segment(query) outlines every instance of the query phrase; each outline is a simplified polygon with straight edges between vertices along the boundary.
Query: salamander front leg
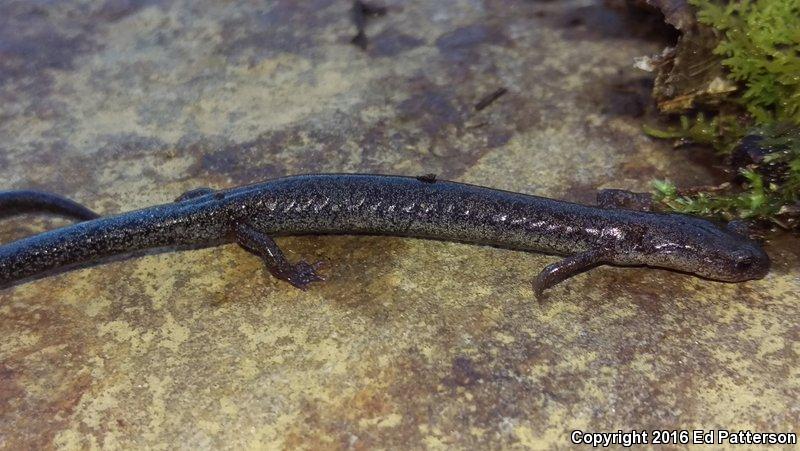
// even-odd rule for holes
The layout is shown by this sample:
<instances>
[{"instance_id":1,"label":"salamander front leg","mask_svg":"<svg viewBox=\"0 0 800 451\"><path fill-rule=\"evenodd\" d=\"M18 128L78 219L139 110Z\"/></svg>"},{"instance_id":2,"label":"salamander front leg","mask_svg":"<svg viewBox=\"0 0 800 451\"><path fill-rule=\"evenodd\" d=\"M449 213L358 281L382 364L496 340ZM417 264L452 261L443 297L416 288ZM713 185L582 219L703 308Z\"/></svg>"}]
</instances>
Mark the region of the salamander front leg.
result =
<instances>
[{"instance_id":1,"label":"salamander front leg","mask_svg":"<svg viewBox=\"0 0 800 451\"><path fill-rule=\"evenodd\" d=\"M608 259L609 251L605 249L595 249L567 257L560 261L547 266L539 274L533 284L534 291L537 298L540 298L544 291L569 278L602 263Z\"/></svg>"},{"instance_id":2,"label":"salamander front leg","mask_svg":"<svg viewBox=\"0 0 800 451\"><path fill-rule=\"evenodd\" d=\"M214 193L213 189L206 187L202 187L186 191L173 201L176 203Z\"/></svg>"},{"instance_id":3,"label":"salamander front leg","mask_svg":"<svg viewBox=\"0 0 800 451\"><path fill-rule=\"evenodd\" d=\"M604 189L597 192L596 198L598 207L609 209L624 209L640 211L651 211L653 202L651 194L617 189Z\"/></svg>"},{"instance_id":4,"label":"salamander front leg","mask_svg":"<svg viewBox=\"0 0 800 451\"><path fill-rule=\"evenodd\" d=\"M270 272L277 278L285 281L298 288L305 290L312 282L325 280L315 272L320 266L321 262L311 265L303 260L293 265L286 258L284 254L274 241L268 236L258 231L246 224L239 224L235 231L238 244L250 252L262 258Z\"/></svg>"}]
</instances>

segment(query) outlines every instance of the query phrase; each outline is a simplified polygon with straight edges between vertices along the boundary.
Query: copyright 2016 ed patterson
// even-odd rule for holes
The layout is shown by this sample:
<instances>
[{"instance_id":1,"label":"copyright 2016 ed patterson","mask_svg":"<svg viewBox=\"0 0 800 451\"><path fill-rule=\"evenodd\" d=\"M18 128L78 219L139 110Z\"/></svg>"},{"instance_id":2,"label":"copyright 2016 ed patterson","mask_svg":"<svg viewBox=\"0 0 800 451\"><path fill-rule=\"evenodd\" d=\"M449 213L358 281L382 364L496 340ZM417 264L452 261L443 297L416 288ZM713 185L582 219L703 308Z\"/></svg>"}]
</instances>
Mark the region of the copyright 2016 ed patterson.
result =
<instances>
[{"instance_id":1,"label":"copyright 2016 ed patterson","mask_svg":"<svg viewBox=\"0 0 800 451\"><path fill-rule=\"evenodd\" d=\"M578 430L571 431L570 440L572 444L581 445L588 445L596 448L615 446L630 447L638 445L780 445L797 445L797 432L759 432L748 430L738 430L716 429L709 430L695 429L686 429L684 430L637 430L605 432L597 432Z\"/></svg>"}]
</instances>

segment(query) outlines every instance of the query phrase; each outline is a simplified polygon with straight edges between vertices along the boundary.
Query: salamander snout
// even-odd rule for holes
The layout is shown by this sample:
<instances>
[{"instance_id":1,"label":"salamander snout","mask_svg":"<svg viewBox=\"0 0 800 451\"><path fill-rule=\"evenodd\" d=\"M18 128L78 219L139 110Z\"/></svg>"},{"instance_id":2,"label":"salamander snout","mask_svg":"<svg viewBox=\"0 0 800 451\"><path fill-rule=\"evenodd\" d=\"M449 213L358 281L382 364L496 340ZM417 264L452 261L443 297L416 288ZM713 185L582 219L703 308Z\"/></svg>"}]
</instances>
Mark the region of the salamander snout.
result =
<instances>
[{"instance_id":1,"label":"salamander snout","mask_svg":"<svg viewBox=\"0 0 800 451\"><path fill-rule=\"evenodd\" d=\"M709 278L723 281L736 282L763 278L768 272L770 268L770 259L766 253L759 244L741 235L721 229L714 230L709 227L708 231L713 233L702 233L697 235L699 239L691 243L692 254L696 254L697 262L694 272Z\"/></svg>"},{"instance_id":2,"label":"salamander snout","mask_svg":"<svg viewBox=\"0 0 800 451\"><path fill-rule=\"evenodd\" d=\"M770 261L768 255L760 248L754 245L748 245L732 252L731 257L732 273L735 274L736 281L743 280L759 279L765 276L769 270L770 266Z\"/></svg>"},{"instance_id":3,"label":"salamander snout","mask_svg":"<svg viewBox=\"0 0 800 451\"><path fill-rule=\"evenodd\" d=\"M645 236L642 259L646 264L678 270L698 275L709 279L730 282L740 282L764 277L770 269L770 259L758 243L739 233L719 226L703 219L674 214L666 217L660 217L661 221Z\"/></svg>"}]
</instances>

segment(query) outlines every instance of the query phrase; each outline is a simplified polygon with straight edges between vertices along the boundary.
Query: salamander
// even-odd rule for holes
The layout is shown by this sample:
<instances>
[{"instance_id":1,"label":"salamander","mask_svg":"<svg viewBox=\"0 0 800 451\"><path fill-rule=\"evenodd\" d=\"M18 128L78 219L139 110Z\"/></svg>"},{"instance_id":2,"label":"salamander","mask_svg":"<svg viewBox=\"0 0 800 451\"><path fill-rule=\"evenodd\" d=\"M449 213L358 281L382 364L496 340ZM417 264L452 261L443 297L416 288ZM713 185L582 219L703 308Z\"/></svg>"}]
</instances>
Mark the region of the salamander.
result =
<instances>
[{"instance_id":1,"label":"salamander","mask_svg":"<svg viewBox=\"0 0 800 451\"><path fill-rule=\"evenodd\" d=\"M273 240L274 236L316 234L358 234L399 236L469 243L567 256L543 269L532 283L536 295L572 276L602 264L664 268L718 281L737 282L761 278L769 272L770 259L760 246L738 232L692 216L630 209L608 203L592 206L461 183L439 180L431 175L416 177L357 174L311 174L285 177L251 185L222 190L202 188L187 192L173 202L115 215L82 221L0 246L0 286L11 285L68 266L95 262L105 258L152 248L214 245L231 241L263 259L271 274L303 290L320 279L317 265L302 261L291 263ZM608 201L620 196L603 196Z\"/></svg>"}]
</instances>

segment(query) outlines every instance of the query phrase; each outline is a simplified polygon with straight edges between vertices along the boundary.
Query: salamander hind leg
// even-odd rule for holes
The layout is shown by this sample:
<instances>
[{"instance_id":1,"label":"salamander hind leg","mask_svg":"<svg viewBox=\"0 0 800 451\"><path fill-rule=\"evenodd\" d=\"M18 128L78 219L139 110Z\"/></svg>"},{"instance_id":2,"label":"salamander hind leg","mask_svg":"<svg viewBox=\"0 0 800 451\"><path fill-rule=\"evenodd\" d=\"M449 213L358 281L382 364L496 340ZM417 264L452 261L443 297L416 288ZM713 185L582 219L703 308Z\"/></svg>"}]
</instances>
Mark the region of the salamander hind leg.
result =
<instances>
[{"instance_id":1,"label":"salamander hind leg","mask_svg":"<svg viewBox=\"0 0 800 451\"><path fill-rule=\"evenodd\" d=\"M533 284L534 291L537 298L540 298L544 291L567 279L602 263L608 260L609 255L609 251L605 249L595 249L570 256L562 260L547 266L540 272Z\"/></svg>"},{"instance_id":2,"label":"salamander hind leg","mask_svg":"<svg viewBox=\"0 0 800 451\"><path fill-rule=\"evenodd\" d=\"M270 272L279 279L285 281L298 288L305 290L311 283L325 280L315 272L321 267L321 262L310 264L302 260L296 264L291 264L276 243L268 236L258 231L246 224L241 224L236 227L235 233L238 244L250 252L262 258Z\"/></svg>"},{"instance_id":3,"label":"salamander hind leg","mask_svg":"<svg viewBox=\"0 0 800 451\"><path fill-rule=\"evenodd\" d=\"M83 221L95 219L99 218L99 215L86 207L72 200L62 196L50 193L32 190L14 190L12 191L0 191L0 218L11 216L21 213L49 213Z\"/></svg>"}]
</instances>

